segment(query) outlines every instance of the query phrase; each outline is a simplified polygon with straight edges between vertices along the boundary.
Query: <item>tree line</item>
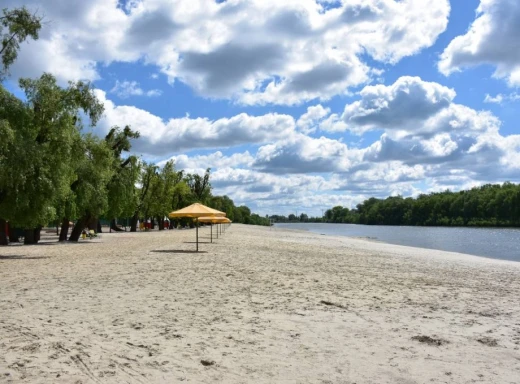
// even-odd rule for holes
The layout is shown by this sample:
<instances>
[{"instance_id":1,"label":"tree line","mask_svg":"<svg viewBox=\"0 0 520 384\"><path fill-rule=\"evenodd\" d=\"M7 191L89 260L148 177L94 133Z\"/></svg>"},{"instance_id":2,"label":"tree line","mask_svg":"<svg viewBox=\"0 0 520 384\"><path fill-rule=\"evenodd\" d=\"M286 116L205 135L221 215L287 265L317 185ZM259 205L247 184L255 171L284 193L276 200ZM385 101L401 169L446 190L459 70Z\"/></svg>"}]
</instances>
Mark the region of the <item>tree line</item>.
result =
<instances>
[{"instance_id":1,"label":"tree line","mask_svg":"<svg viewBox=\"0 0 520 384\"><path fill-rule=\"evenodd\" d=\"M46 73L37 79L20 79L19 86L25 95L19 98L5 88L3 82L8 76L9 66L16 60L19 44L28 38L37 39L43 21L23 7L12 10L4 9L0 21L1 56L0 87L0 246L17 241L22 234L26 244L38 243L42 226L54 223L61 226L59 241L77 241L85 228L99 228L100 219L108 220L112 229L119 230L116 218L130 218L132 231L136 231L138 219L151 219L158 224L159 230L164 229L164 219L170 212L198 201L225 212L228 218L239 223L268 225L268 220L252 213L247 206L236 207L228 196L213 196L210 180L210 168L202 175L192 174L176 169L173 160L160 167L130 153L132 141L139 139L139 132L129 127L112 127L104 139L85 131L85 124L94 127L105 112L103 105L94 95L92 84L83 81L71 82L65 87L60 86L54 76ZM69 237L69 222L75 223Z\"/></svg>"},{"instance_id":2,"label":"tree line","mask_svg":"<svg viewBox=\"0 0 520 384\"><path fill-rule=\"evenodd\" d=\"M470 189L457 192L448 191L420 195L416 198L404 198L399 196L382 199L371 198L351 210L339 206L326 211L325 218L328 222L341 223L350 223L376 225L446 226L476 226L499 227L520 227L520 186L507 182L503 184L488 184Z\"/></svg>"},{"instance_id":3,"label":"tree line","mask_svg":"<svg viewBox=\"0 0 520 384\"><path fill-rule=\"evenodd\" d=\"M313 222L344 223L374 225L443 226L513 227L520 227L520 185L509 182L501 184L488 184L470 189L456 192L448 190L441 192L420 195L416 198L409 197L395 196L384 199L370 198L359 204L353 209L341 206L336 206L325 211L323 217L308 217L303 213L299 216L292 215L286 216L274 215L270 217L277 222Z\"/></svg>"}]
</instances>

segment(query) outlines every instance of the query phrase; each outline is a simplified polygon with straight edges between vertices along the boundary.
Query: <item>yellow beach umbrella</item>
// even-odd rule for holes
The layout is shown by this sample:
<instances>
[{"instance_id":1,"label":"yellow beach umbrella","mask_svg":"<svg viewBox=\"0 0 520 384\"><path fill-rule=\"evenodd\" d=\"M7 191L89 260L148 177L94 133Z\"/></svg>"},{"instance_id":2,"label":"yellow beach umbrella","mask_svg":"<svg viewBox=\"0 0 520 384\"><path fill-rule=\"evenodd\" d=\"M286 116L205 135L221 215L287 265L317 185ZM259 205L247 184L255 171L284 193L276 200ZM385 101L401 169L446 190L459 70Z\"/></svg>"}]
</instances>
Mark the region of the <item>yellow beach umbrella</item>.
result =
<instances>
[{"instance_id":1,"label":"yellow beach umbrella","mask_svg":"<svg viewBox=\"0 0 520 384\"><path fill-rule=\"evenodd\" d=\"M225 213L206 206L202 204L198 203L194 203L194 204L176 211L171 212L169 215L170 218L183 217L187 217L194 218L195 222L196 230L196 249L198 252L198 227L197 222L199 217L221 217L225 216Z\"/></svg>"},{"instance_id":2,"label":"yellow beach umbrella","mask_svg":"<svg viewBox=\"0 0 520 384\"><path fill-rule=\"evenodd\" d=\"M216 216L212 217L209 216L205 217L200 217L199 216L198 221L208 223L217 224L225 223L229 223L232 221L227 218L227 217L220 216ZM211 228L211 243L212 241L212 226ZM217 239L218 237L218 231L217 233Z\"/></svg>"}]
</instances>

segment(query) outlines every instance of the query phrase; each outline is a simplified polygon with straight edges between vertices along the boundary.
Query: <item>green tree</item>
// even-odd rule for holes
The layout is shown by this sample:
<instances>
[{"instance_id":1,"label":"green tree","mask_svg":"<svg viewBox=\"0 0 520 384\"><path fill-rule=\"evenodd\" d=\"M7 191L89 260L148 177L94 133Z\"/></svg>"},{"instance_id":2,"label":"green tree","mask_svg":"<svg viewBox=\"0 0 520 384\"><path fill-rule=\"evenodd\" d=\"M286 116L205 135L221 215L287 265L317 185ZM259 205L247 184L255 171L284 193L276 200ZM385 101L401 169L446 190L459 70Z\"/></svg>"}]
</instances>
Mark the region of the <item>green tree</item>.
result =
<instances>
[{"instance_id":1,"label":"green tree","mask_svg":"<svg viewBox=\"0 0 520 384\"><path fill-rule=\"evenodd\" d=\"M158 168L156 165L143 162L140 173L138 182L139 180L140 187L137 193L138 197L137 204L134 211L132 218L131 227L131 232L136 232L137 228L137 222L140 216L140 214L144 213L146 220L146 212L143 212L143 209L147 207L147 203L148 197L150 193L150 188L152 187L154 180L157 176L157 172Z\"/></svg>"},{"instance_id":2,"label":"green tree","mask_svg":"<svg viewBox=\"0 0 520 384\"><path fill-rule=\"evenodd\" d=\"M0 19L0 37L1 41L0 50L2 65L0 69L0 80L5 77L8 72L9 67L13 64L17 57L20 45L23 42L29 37L35 40L39 39L39 32L41 28L42 19L38 16L30 13L26 7L11 9L3 9Z\"/></svg>"},{"instance_id":3,"label":"green tree","mask_svg":"<svg viewBox=\"0 0 520 384\"><path fill-rule=\"evenodd\" d=\"M115 170L113 175L107 186L108 192L108 207L103 217L110 219L110 228L116 231L120 230L116 222L116 218L127 218L132 216L138 203L138 198L137 191L135 186L138 180L140 172L140 163L135 155L130 155L125 158L122 156L131 150L131 140L139 138L139 132L133 131L128 125L122 129L117 126L111 128L105 139L113 154Z\"/></svg>"},{"instance_id":4,"label":"green tree","mask_svg":"<svg viewBox=\"0 0 520 384\"><path fill-rule=\"evenodd\" d=\"M155 175L152 179L150 185L149 192L143 204L143 211L146 217L151 217L158 222L159 230L164 230L164 219L173 209L174 197L179 197L179 193L186 195L189 194L189 189L186 184L182 181L182 174L176 171L173 161L168 161Z\"/></svg>"},{"instance_id":5,"label":"green tree","mask_svg":"<svg viewBox=\"0 0 520 384\"><path fill-rule=\"evenodd\" d=\"M207 204L209 199L211 196L210 172L210 168L208 168L203 176L196 174L190 174L186 175L186 182L191 190L194 201L192 202L198 202L203 204Z\"/></svg>"},{"instance_id":6,"label":"green tree","mask_svg":"<svg viewBox=\"0 0 520 384\"><path fill-rule=\"evenodd\" d=\"M115 160L111 150L106 141L91 135L86 135L83 140L83 147L81 152L83 156L79 162L75 172L77 178L72 187L73 191L73 198L71 204L73 208L72 212L75 212L78 219L70 235L69 241L77 242L84 228L99 217L108 208L108 185L115 171ZM64 218L67 222L69 218Z\"/></svg>"},{"instance_id":7,"label":"green tree","mask_svg":"<svg viewBox=\"0 0 520 384\"><path fill-rule=\"evenodd\" d=\"M82 113L87 114L92 124L96 123L103 111L103 107L95 97L89 84L82 82L70 83L67 88L60 88L52 75L46 74L37 80L24 79L20 80L20 86L26 96L26 101L19 100L0 86L0 128L7 133L6 143L1 146L0 163L0 211L2 215L0 222L0 229L6 219L11 225L26 229L25 239L26 243L38 242L39 228L56 218L56 203L65 200L75 179L75 164L82 125L81 118Z\"/></svg>"}]
</instances>

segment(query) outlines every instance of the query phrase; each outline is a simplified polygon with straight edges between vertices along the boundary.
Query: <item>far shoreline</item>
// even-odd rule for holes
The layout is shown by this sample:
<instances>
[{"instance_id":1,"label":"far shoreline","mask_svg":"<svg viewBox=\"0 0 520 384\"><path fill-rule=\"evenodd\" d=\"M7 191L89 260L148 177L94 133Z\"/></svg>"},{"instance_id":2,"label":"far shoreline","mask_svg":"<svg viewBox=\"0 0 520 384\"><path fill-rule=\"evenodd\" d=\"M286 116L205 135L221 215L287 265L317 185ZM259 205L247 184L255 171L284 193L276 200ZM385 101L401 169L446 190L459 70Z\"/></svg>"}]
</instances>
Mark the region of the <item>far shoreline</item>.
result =
<instances>
[{"instance_id":1,"label":"far shoreline","mask_svg":"<svg viewBox=\"0 0 520 384\"><path fill-rule=\"evenodd\" d=\"M387 240L376 237L370 236L338 234L325 233L308 228L292 228L284 226L286 225L304 225L309 224L313 225L320 224L327 224L331 225L338 224L343 224L359 226L371 228L377 227L390 228L419 228L423 229L434 228L442 229L447 228L472 229L477 229L476 227L444 227L438 226L434 227L416 226L387 226L369 225L340 223L274 223L273 228L310 233L322 236L338 237L340 239L348 239L354 241L361 241L373 244L381 244L433 252L439 252L457 255L469 256L469 257L488 260L492 261L511 262L517 265L520 263L520 258L517 260L509 258L499 257L495 257L488 255L477 254L447 249L435 248L387 241ZM520 228L479 227L478 229L486 229L484 230L495 229L515 229L520 231Z\"/></svg>"}]
</instances>

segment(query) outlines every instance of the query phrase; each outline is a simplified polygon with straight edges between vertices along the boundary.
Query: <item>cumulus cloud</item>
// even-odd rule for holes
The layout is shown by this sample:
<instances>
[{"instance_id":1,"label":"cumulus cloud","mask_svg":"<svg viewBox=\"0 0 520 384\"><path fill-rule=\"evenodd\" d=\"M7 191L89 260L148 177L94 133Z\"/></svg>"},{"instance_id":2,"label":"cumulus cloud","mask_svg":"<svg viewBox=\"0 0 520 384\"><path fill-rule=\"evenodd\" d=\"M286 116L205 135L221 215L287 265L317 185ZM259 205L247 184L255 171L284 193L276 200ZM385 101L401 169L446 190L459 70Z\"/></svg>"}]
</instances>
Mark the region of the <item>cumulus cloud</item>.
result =
<instances>
[{"instance_id":1,"label":"cumulus cloud","mask_svg":"<svg viewBox=\"0 0 520 384\"><path fill-rule=\"evenodd\" d=\"M105 114L98 128L103 132L107 132L110 127L116 125L123 126L131 123L132 128L139 131L141 135L140 139L135 142L134 150L156 156L195 149L214 148L227 148L245 144L263 144L287 137L294 133L296 124L292 116L273 113L260 116L251 116L244 113L228 118L213 120L202 118L193 119L189 117L175 118L165 120L145 110L132 106L118 106L106 97L106 93L100 90L95 90L96 95L105 105Z\"/></svg>"},{"instance_id":2,"label":"cumulus cloud","mask_svg":"<svg viewBox=\"0 0 520 384\"><path fill-rule=\"evenodd\" d=\"M344 122L338 114L331 114L325 119L320 122L319 127L322 131L333 132L342 132L347 130L348 129L348 125Z\"/></svg>"},{"instance_id":3,"label":"cumulus cloud","mask_svg":"<svg viewBox=\"0 0 520 384\"><path fill-rule=\"evenodd\" d=\"M375 129L405 129L421 123L449 106L455 97L455 91L436 83L426 82L417 77L401 77L393 84L389 86L381 85L367 86L360 92L361 100L346 106L342 116L343 120L351 131L359 133Z\"/></svg>"},{"instance_id":4,"label":"cumulus cloud","mask_svg":"<svg viewBox=\"0 0 520 384\"><path fill-rule=\"evenodd\" d=\"M301 132L306 133L311 133L315 131L317 126L324 118L330 114L330 108L325 108L319 104L315 106L308 107L307 112L300 117L297 122L297 126Z\"/></svg>"},{"instance_id":5,"label":"cumulus cloud","mask_svg":"<svg viewBox=\"0 0 520 384\"><path fill-rule=\"evenodd\" d=\"M468 67L484 64L490 64L496 67L494 76L498 78L505 78L511 86L520 86L520 22L520 2L513 0L481 0L480 4L477 9L477 16L466 34L457 37L451 41L442 54L438 65L439 69L445 76Z\"/></svg>"},{"instance_id":6,"label":"cumulus cloud","mask_svg":"<svg viewBox=\"0 0 520 384\"><path fill-rule=\"evenodd\" d=\"M486 103L490 103L501 104L504 102L514 102L520 100L520 96L518 93L514 92L515 93L505 94L497 94L496 96L492 96L488 94L486 94L484 101Z\"/></svg>"},{"instance_id":7,"label":"cumulus cloud","mask_svg":"<svg viewBox=\"0 0 520 384\"><path fill-rule=\"evenodd\" d=\"M324 137L314 138L300 134L294 134L291 137L273 144L266 145L259 148L254 162L252 167L268 172L281 174L282 173L308 173L331 172L339 172L347 170L351 165L351 158L356 155L356 151L350 152L346 145L338 141Z\"/></svg>"},{"instance_id":8,"label":"cumulus cloud","mask_svg":"<svg viewBox=\"0 0 520 384\"><path fill-rule=\"evenodd\" d=\"M374 164L385 164L389 162L397 162L410 167L423 166L425 176L438 177L438 172L447 172L447 170L464 170L477 179L500 178L517 173L519 168L506 160L515 156L515 149L507 144L510 139L500 135L500 120L488 111L478 111L453 102L455 95L454 91L435 83L425 82L418 78L400 78L394 84L387 86L380 85L367 87L360 92L361 100L346 106L342 117L350 130L357 132L379 129L384 132L378 141L363 149L363 163ZM498 165L507 163L507 167Z\"/></svg>"},{"instance_id":9,"label":"cumulus cloud","mask_svg":"<svg viewBox=\"0 0 520 384\"><path fill-rule=\"evenodd\" d=\"M204 170L208 168L214 168L218 169L225 168L235 168L247 166L250 166L254 160L253 156L247 151L243 153L235 153L229 156L225 156L220 150L211 154L205 155L198 155L190 157L184 154L172 157L167 160L160 162L159 165L163 164L169 160L173 160L175 163L177 168L182 169L191 169Z\"/></svg>"},{"instance_id":10,"label":"cumulus cloud","mask_svg":"<svg viewBox=\"0 0 520 384\"><path fill-rule=\"evenodd\" d=\"M138 82L134 81L123 81L121 82L117 80L114 86L110 92L116 94L120 98L124 99L133 96L139 96L156 97L161 95L162 91L155 89L145 91L140 87Z\"/></svg>"},{"instance_id":11,"label":"cumulus cloud","mask_svg":"<svg viewBox=\"0 0 520 384\"><path fill-rule=\"evenodd\" d=\"M115 105L102 91L96 91L106 105L106 115L102 125L105 129L114 124L122 125L132 122L132 126L143 134L135 144L136 151L161 157L173 152L184 152L199 148L226 148L248 144L253 146L246 151L225 155L221 150L210 154L190 156L180 153L172 158L181 169L200 172L210 166L213 170L213 180L218 191L241 201L263 201L264 208L275 202L288 202L300 199L300 192L308 197L313 193L340 193L344 191L361 196L383 197L392 194L413 194L420 190L416 184L428 185L432 188L450 187L458 181L459 185L520 179L520 135L502 136L500 132L500 120L489 111L477 111L466 106L454 103L455 93L451 89L416 78L402 78L388 86L370 86L361 91L360 100L347 105L341 117L321 105L312 106L296 121L292 116L277 114L254 116L243 114L215 120L187 117L164 120L136 107ZM350 148L340 140L324 137L312 137L302 132L326 128L339 131L347 129L360 132L377 128L383 131L380 139L364 147ZM310 189L304 189L300 183L308 185Z\"/></svg>"},{"instance_id":12,"label":"cumulus cloud","mask_svg":"<svg viewBox=\"0 0 520 384\"><path fill-rule=\"evenodd\" d=\"M295 104L314 99L326 100L336 95L346 93L348 88L367 82L377 71L367 65L363 57L366 53L378 62L394 64L404 57L418 53L421 49L430 47L446 28L450 9L448 0L429 1L425 0L358 0L338 3L333 8L315 0L282 1L270 0L238 0L219 2L212 0L152 0L126 2L123 6L119 0L90 0L78 4L63 0L26 0L26 5L44 15L49 22L44 28L39 41L24 44L18 61L13 67L13 76L33 76L44 71L52 72L62 80L99 78L98 66L118 62L140 62L156 65L171 82L182 81L204 97L232 99L245 104ZM5 0L5 7L19 6L18 0Z\"/></svg>"}]
</instances>

